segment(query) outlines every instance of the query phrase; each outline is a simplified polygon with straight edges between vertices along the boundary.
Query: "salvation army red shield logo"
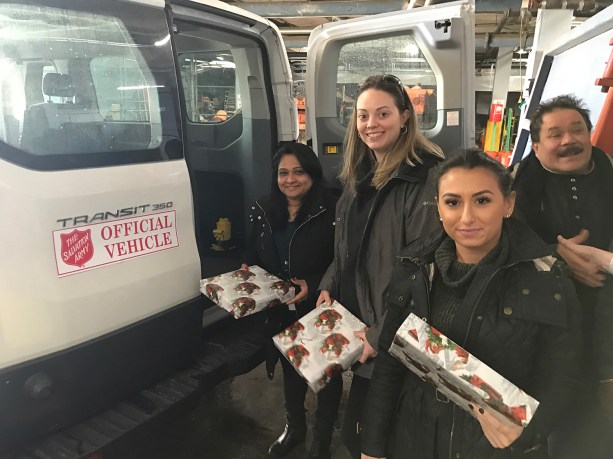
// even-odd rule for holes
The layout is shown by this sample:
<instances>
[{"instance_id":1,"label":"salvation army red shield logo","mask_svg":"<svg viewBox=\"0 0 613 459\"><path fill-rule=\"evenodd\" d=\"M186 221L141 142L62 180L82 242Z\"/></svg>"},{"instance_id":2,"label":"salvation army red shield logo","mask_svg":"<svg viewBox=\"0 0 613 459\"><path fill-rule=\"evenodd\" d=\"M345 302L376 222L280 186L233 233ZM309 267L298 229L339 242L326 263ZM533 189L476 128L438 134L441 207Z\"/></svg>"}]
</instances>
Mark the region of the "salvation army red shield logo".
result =
<instances>
[{"instance_id":1,"label":"salvation army red shield logo","mask_svg":"<svg viewBox=\"0 0 613 459\"><path fill-rule=\"evenodd\" d=\"M75 230L67 234L60 234L61 244L61 258L65 264L75 266L81 267L87 262L92 259L94 252L94 248L91 236L91 228L83 231Z\"/></svg>"}]
</instances>

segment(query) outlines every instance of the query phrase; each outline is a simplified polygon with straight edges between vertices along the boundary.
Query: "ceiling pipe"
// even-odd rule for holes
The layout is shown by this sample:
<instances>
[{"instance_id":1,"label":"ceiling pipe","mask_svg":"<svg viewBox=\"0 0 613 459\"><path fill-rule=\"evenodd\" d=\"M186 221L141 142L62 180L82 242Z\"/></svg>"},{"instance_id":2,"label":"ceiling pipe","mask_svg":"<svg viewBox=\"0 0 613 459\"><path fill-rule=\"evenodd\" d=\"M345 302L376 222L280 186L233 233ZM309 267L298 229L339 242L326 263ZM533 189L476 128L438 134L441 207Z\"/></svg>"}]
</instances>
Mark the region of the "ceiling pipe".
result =
<instances>
[{"instance_id":1,"label":"ceiling pipe","mask_svg":"<svg viewBox=\"0 0 613 459\"><path fill-rule=\"evenodd\" d=\"M261 16L269 18L329 16L352 17L377 14L424 6L447 3L452 0L379 0L375 1L363 0L292 1L278 1L262 2L233 0L225 3L244 9ZM538 8L531 7L530 11L536 14L539 8L557 8L573 9L576 16L592 16L606 7L613 4L613 0L593 1L578 1L544 0L536 3ZM516 16L522 9L523 0L475 0L475 13L501 13L509 9L512 16Z\"/></svg>"},{"instance_id":2,"label":"ceiling pipe","mask_svg":"<svg viewBox=\"0 0 613 459\"><path fill-rule=\"evenodd\" d=\"M446 3L451 0L379 0L375 1L363 0L327 0L325 1L277 1L265 2L243 1L226 1L230 5L242 8L258 15L269 18L324 16L332 16L351 17L384 13L423 6ZM475 0L475 12L480 13L501 13L506 10L518 13L521 8L522 0Z\"/></svg>"},{"instance_id":3,"label":"ceiling pipe","mask_svg":"<svg viewBox=\"0 0 613 459\"><path fill-rule=\"evenodd\" d=\"M307 1L257 2L231 1L227 2L230 5L245 9L255 14L269 18L298 17L321 16L334 16L351 17L378 14L406 9L408 5L407 0L383 0L371 1L357 0L350 1L339 0L335 1L315 2Z\"/></svg>"},{"instance_id":4,"label":"ceiling pipe","mask_svg":"<svg viewBox=\"0 0 613 459\"><path fill-rule=\"evenodd\" d=\"M486 53L490 52L491 46L491 42L494 37L501 32L508 20L511 12L510 9L506 9L504 12L502 17L498 23L495 30L493 32L486 34L487 39L486 46Z\"/></svg>"},{"instance_id":5,"label":"ceiling pipe","mask_svg":"<svg viewBox=\"0 0 613 459\"><path fill-rule=\"evenodd\" d=\"M539 3L539 8L530 8L530 11L536 15L537 9L573 9L573 15L577 17L591 17L609 6L613 5L613 0L593 1L573 1L551 0L544 0Z\"/></svg>"}]
</instances>

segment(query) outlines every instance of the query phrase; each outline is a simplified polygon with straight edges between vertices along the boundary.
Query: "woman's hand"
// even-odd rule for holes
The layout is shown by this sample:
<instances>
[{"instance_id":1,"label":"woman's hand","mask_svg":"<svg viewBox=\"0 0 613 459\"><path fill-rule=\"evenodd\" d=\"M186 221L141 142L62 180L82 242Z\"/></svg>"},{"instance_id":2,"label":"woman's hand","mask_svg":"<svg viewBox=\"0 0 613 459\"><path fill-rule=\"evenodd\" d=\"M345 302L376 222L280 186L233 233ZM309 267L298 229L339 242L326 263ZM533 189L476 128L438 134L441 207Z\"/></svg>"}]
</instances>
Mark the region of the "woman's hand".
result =
<instances>
[{"instance_id":1,"label":"woman's hand","mask_svg":"<svg viewBox=\"0 0 613 459\"><path fill-rule=\"evenodd\" d=\"M360 363L365 363L368 359L377 355L377 351L371 346L366 337L366 331L368 330L367 328L362 331L354 331L354 335L360 339L363 342L364 348L359 360Z\"/></svg>"},{"instance_id":2,"label":"woman's hand","mask_svg":"<svg viewBox=\"0 0 613 459\"><path fill-rule=\"evenodd\" d=\"M609 271L613 258L613 253L593 247L574 242L574 238L566 239L561 236L556 237L559 243L558 250L562 247L572 252L586 261L595 263L602 271ZM588 233L587 231L583 230L578 234L582 236Z\"/></svg>"},{"instance_id":3,"label":"woman's hand","mask_svg":"<svg viewBox=\"0 0 613 459\"><path fill-rule=\"evenodd\" d=\"M605 277L600 271L600 266L589 258L584 257L582 254L587 254L592 247L580 245L587 240L588 234L587 230L582 230L575 236L567 240L559 236L557 250L559 254L566 262L574 278L586 285L592 287L601 287L604 285Z\"/></svg>"},{"instance_id":4,"label":"woman's hand","mask_svg":"<svg viewBox=\"0 0 613 459\"><path fill-rule=\"evenodd\" d=\"M318 298L316 302L316 306L320 306L322 303L326 303L327 305L331 305L333 301L330 296L329 292L326 290L321 290Z\"/></svg>"},{"instance_id":5,"label":"woman's hand","mask_svg":"<svg viewBox=\"0 0 613 459\"><path fill-rule=\"evenodd\" d=\"M480 424L485 436L492 446L496 448L505 448L509 446L520 436L523 431L523 427L515 425L504 424L487 411L482 408L478 408L473 405L472 410L474 415Z\"/></svg>"},{"instance_id":6,"label":"woman's hand","mask_svg":"<svg viewBox=\"0 0 613 459\"><path fill-rule=\"evenodd\" d=\"M242 263L240 269L245 271L249 271L249 265L248 265L244 263Z\"/></svg>"},{"instance_id":7,"label":"woman's hand","mask_svg":"<svg viewBox=\"0 0 613 459\"><path fill-rule=\"evenodd\" d=\"M301 279L292 278L291 281L294 284L300 287L300 293L290 300L285 302L287 304L294 304L299 302L303 300L307 297L308 293L308 286L306 281Z\"/></svg>"}]
</instances>

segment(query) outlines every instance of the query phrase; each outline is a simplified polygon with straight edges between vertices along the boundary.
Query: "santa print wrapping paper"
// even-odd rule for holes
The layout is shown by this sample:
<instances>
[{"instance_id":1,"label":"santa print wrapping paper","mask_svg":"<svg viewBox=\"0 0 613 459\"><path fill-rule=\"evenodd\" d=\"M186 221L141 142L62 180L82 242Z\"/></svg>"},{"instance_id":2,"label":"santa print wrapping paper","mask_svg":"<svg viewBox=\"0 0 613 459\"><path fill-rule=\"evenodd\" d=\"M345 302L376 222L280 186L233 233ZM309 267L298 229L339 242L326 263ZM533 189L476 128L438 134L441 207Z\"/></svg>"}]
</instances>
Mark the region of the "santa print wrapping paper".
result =
<instances>
[{"instance_id":1,"label":"santa print wrapping paper","mask_svg":"<svg viewBox=\"0 0 613 459\"><path fill-rule=\"evenodd\" d=\"M215 303L227 311L237 319L270 307L274 307L293 298L295 294L295 287L273 275L256 265L252 265L248 271L241 269L201 280L201 292Z\"/></svg>"},{"instance_id":2,"label":"santa print wrapping paper","mask_svg":"<svg viewBox=\"0 0 613 459\"><path fill-rule=\"evenodd\" d=\"M363 350L363 342L354 335L353 331L361 331L365 329L365 325L335 300L331 306L324 303L272 338L277 347L306 381L313 391L317 392L327 385L332 377L343 372L359 359Z\"/></svg>"},{"instance_id":3,"label":"santa print wrapping paper","mask_svg":"<svg viewBox=\"0 0 613 459\"><path fill-rule=\"evenodd\" d=\"M513 425L527 426L540 403L418 317L411 313L398 330L388 352L424 380L434 385L441 393L460 407L473 414L469 404L485 409L503 422Z\"/></svg>"}]
</instances>

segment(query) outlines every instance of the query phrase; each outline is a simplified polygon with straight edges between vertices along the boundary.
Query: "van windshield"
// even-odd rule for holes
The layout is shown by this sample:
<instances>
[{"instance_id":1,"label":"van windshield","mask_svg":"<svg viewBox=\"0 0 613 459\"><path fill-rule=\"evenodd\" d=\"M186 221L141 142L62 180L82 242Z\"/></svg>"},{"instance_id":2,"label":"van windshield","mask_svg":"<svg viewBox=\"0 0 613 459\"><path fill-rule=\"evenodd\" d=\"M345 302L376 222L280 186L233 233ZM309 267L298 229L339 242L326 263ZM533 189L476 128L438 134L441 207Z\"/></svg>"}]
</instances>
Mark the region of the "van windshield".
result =
<instances>
[{"instance_id":1,"label":"van windshield","mask_svg":"<svg viewBox=\"0 0 613 459\"><path fill-rule=\"evenodd\" d=\"M177 87L168 26L164 10L139 3L107 1L97 3L74 1L49 1L39 5L16 3L0 3L0 142L0 156L12 162L36 169L58 169L88 167L179 158L183 156L178 118Z\"/></svg>"}]
</instances>

